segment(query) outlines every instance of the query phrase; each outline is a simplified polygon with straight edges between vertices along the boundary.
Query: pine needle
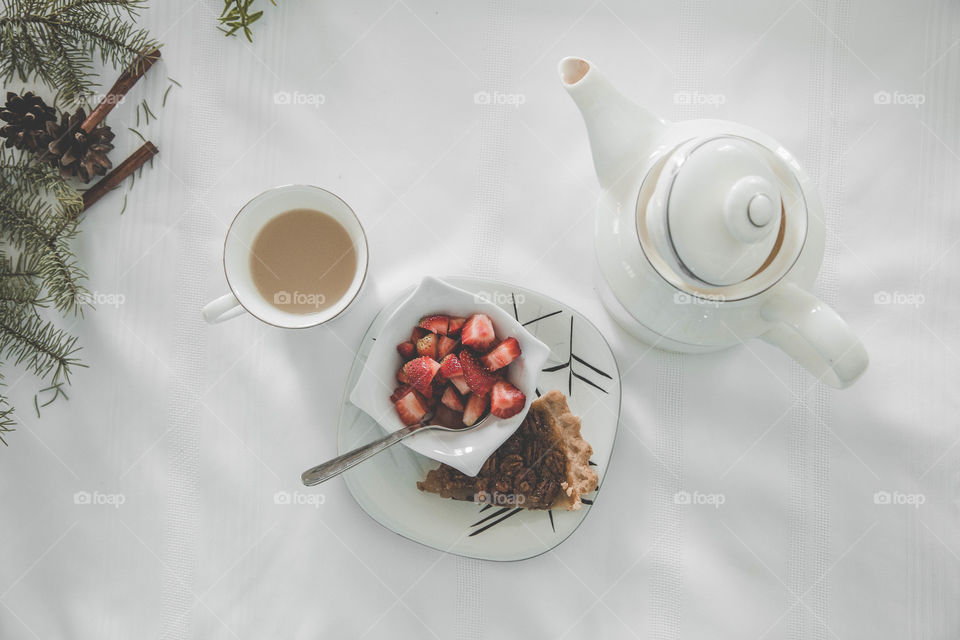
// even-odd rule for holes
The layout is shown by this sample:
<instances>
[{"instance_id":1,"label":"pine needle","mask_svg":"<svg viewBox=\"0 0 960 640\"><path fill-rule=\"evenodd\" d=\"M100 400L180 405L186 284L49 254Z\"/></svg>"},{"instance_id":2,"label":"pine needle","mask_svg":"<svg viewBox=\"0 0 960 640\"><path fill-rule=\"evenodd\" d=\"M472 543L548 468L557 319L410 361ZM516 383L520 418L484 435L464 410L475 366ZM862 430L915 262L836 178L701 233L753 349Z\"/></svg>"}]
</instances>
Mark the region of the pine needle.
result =
<instances>
[{"instance_id":1,"label":"pine needle","mask_svg":"<svg viewBox=\"0 0 960 640\"><path fill-rule=\"evenodd\" d=\"M128 127L128 130L135 134L138 137L146 144L147 140L139 131L134 128L132 128Z\"/></svg>"},{"instance_id":2,"label":"pine needle","mask_svg":"<svg viewBox=\"0 0 960 640\"><path fill-rule=\"evenodd\" d=\"M218 28L228 36L234 36L238 31L242 30L248 42L253 42L252 33L250 26L262 17L263 11L256 11L251 13L250 9L255 0L224 0L224 7L219 20L221 24ZM272 5L276 6L276 0L270 0Z\"/></svg>"},{"instance_id":3,"label":"pine needle","mask_svg":"<svg viewBox=\"0 0 960 640\"><path fill-rule=\"evenodd\" d=\"M150 109L145 98L142 102L142 106L145 114L146 120L145 124L149 124L151 118L155 120L157 119L154 113Z\"/></svg>"}]
</instances>

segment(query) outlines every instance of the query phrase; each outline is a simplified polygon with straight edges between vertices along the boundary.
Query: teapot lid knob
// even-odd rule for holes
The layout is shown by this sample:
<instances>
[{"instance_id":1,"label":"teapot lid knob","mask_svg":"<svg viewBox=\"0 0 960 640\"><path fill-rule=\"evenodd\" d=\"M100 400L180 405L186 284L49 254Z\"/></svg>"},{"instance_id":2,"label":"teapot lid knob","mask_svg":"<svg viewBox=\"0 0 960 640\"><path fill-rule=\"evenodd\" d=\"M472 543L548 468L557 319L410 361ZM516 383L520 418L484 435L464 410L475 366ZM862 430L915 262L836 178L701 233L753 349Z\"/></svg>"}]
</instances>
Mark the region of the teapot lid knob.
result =
<instances>
[{"instance_id":1,"label":"teapot lid knob","mask_svg":"<svg viewBox=\"0 0 960 640\"><path fill-rule=\"evenodd\" d=\"M753 243L759 241L771 231L770 227L779 212L779 194L776 187L764 176L750 175L740 179L732 185L727 195L724 207L726 225L730 233L736 238L745 243Z\"/></svg>"},{"instance_id":2,"label":"teapot lid knob","mask_svg":"<svg viewBox=\"0 0 960 640\"><path fill-rule=\"evenodd\" d=\"M774 205L770 197L765 194L761 193L753 197L748 206L748 217L750 221L754 226L762 228L772 221L775 213Z\"/></svg>"}]
</instances>

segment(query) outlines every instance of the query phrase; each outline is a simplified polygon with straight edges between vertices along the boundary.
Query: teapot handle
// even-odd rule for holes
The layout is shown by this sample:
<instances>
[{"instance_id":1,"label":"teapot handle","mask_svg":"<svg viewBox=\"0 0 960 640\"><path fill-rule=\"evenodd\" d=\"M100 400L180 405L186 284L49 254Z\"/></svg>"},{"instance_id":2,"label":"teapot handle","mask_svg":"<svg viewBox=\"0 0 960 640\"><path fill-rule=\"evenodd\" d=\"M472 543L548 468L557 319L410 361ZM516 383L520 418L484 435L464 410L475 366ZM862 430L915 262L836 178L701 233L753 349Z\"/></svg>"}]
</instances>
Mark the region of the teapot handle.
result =
<instances>
[{"instance_id":1,"label":"teapot handle","mask_svg":"<svg viewBox=\"0 0 960 640\"><path fill-rule=\"evenodd\" d=\"M866 370L869 360L866 350L846 322L830 307L809 292L791 283L785 283L762 307L760 313L762 318L773 324L761 339L781 349L815 376L834 388L843 389L854 383Z\"/></svg>"}]
</instances>

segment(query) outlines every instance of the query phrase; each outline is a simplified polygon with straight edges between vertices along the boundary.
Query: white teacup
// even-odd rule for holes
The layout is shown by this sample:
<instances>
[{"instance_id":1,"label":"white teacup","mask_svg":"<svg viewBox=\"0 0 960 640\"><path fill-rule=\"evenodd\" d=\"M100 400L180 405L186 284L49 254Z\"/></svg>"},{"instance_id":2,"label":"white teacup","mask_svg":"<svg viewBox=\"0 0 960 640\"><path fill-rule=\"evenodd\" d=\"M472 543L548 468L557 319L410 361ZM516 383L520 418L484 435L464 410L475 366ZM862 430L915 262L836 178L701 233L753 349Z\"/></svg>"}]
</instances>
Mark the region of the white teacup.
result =
<instances>
[{"instance_id":1,"label":"white teacup","mask_svg":"<svg viewBox=\"0 0 960 640\"><path fill-rule=\"evenodd\" d=\"M240 209L228 230L224 245L223 259L225 275L231 291L207 304L202 310L203 318L210 323L217 323L248 312L265 323L284 328L304 328L324 323L341 314L356 298L365 280L368 263L368 249L365 233L357 216L347 204L337 196L323 189L307 185L285 185L268 190L255 197ZM301 208L312 209L324 212L342 225L353 242L357 260L357 268L352 281L343 296L334 303L314 313L296 313L279 308L262 296L254 283L250 263L250 252L257 234L274 218L288 211Z\"/></svg>"}]
</instances>

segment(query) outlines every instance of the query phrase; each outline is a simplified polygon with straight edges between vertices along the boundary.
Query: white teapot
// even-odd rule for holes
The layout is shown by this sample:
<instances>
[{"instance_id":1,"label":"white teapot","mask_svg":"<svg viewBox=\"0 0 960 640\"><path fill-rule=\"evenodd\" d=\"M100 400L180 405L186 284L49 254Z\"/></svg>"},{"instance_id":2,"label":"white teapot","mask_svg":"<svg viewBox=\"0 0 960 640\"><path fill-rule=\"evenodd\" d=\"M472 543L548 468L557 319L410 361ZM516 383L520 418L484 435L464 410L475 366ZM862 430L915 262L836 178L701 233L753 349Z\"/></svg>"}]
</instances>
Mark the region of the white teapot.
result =
<instances>
[{"instance_id":1,"label":"white teapot","mask_svg":"<svg viewBox=\"0 0 960 640\"><path fill-rule=\"evenodd\" d=\"M858 338L836 312L809 292L820 266L824 249L823 209L812 182L793 156L772 137L744 125L719 119L669 123L623 97L588 60L567 57L558 65L562 83L581 111L586 124L596 171L604 192L598 205L595 242L599 270L598 287L605 307L628 332L651 345L668 350L695 353L716 351L757 337L780 348L818 378L839 389L850 385L865 371L869 358Z\"/></svg>"}]
</instances>

